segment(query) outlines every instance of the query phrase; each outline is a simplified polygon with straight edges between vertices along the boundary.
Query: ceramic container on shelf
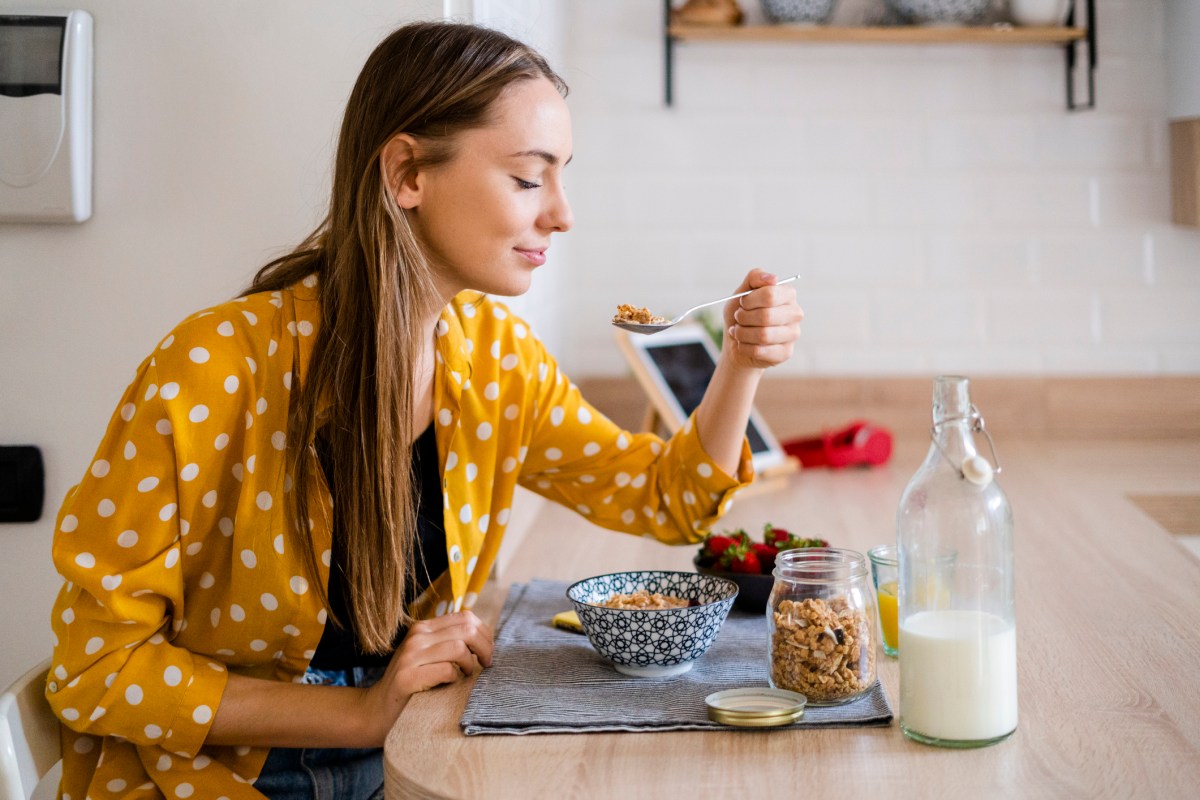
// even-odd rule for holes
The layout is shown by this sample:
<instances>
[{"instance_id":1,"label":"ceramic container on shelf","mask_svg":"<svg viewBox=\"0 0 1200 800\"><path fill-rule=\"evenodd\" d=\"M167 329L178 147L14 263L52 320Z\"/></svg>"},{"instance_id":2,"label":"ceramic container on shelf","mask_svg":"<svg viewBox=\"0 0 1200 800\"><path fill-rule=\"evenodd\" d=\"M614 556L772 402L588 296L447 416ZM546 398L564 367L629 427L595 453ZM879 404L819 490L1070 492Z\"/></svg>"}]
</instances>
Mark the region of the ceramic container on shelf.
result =
<instances>
[{"instance_id":1,"label":"ceramic container on shelf","mask_svg":"<svg viewBox=\"0 0 1200 800\"><path fill-rule=\"evenodd\" d=\"M777 24L815 24L828 22L836 5L836 0L759 0L764 13L769 22Z\"/></svg>"},{"instance_id":2,"label":"ceramic container on shelf","mask_svg":"<svg viewBox=\"0 0 1200 800\"><path fill-rule=\"evenodd\" d=\"M980 21L992 4L992 0L884 0L885 5L909 21L922 24L947 25L969 24Z\"/></svg>"},{"instance_id":3,"label":"ceramic container on shelf","mask_svg":"<svg viewBox=\"0 0 1200 800\"><path fill-rule=\"evenodd\" d=\"M1013 21L1017 24L1023 26L1060 26L1064 24L1071 7L1071 0L1009 0L1009 8Z\"/></svg>"}]
</instances>

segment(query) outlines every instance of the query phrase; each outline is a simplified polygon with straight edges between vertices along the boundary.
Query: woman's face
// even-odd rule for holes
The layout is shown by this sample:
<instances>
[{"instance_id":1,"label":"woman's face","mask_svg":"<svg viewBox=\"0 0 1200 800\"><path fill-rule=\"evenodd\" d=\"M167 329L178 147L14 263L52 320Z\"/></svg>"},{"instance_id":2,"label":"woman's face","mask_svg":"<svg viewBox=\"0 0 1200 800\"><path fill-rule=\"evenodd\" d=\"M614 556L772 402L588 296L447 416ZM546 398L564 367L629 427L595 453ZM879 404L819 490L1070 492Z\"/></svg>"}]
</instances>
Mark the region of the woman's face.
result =
<instances>
[{"instance_id":1,"label":"woman's face","mask_svg":"<svg viewBox=\"0 0 1200 800\"><path fill-rule=\"evenodd\" d=\"M494 104L494 122L488 127L466 131L457 137L452 160L420 173L415 177L418 195L409 217L434 266L435 278L446 300L466 288L508 297L522 294L529 288L533 271L544 263L553 232L566 232L574 223L562 181L562 171L572 154L570 116L565 102L551 82L542 78L520 81L507 88Z\"/></svg>"}]
</instances>

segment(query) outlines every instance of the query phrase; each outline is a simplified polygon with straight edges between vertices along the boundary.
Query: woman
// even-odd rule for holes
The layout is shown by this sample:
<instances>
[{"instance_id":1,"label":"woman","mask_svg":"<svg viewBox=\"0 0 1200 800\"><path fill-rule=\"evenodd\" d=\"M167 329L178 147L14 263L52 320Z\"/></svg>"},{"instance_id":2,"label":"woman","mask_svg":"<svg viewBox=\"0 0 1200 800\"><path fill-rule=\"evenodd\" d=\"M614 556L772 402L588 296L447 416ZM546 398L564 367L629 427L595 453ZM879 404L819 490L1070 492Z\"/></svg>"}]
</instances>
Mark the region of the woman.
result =
<instances>
[{"instance_id":1,"label":"woman","mask_svg":"<svg viewBox=\"0 0 1200 800\"><path fill-rule=\"evenodd\" d=\"M791 288L756 270L741 285L753 292L725 308L728 336L709 390L691 420L671 441L623 431L586 404L523 322L486 296L524 293L554 235L573 225L561 178L572 151L564 84L539 55L501 34L472 26L420 22L395 31L370 55L348 102L337 151L331 206L325 222L293 252L264 267L242 297L187 318L145 359L110 424L90 470L63 503L54 542L55 564L67 580L53 611L56 646L46 694L64 725L64 796L369 797L383 782L378 748L412 694L468 675L491 662L492 633L470 610L495 558L517 483L576 509L597 524L674 543L696 541L751 475L743 433L761 371L790 357L801 316Z\"/></svg>"}]
</instances>

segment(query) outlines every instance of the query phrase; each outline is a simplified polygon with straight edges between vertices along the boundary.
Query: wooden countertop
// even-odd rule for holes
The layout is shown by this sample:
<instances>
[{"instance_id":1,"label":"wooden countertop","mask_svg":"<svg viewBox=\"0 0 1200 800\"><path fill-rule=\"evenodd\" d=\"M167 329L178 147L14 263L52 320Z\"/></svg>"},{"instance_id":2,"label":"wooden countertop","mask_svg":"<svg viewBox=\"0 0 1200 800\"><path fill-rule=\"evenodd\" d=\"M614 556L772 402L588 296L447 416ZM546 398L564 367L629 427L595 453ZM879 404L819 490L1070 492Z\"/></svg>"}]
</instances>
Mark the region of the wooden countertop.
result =
<instances>
[{"instance_id":1,"label":"wooden countertop","mask_svg":"<svg viewBox=\"0 0 1200 800\"><path fill-rule=\"evenodd\" d=\"M1015 522L1020 722L1012 738L988 748L958 752L916 744L904 738L896 722L886 728L465 737L458 726L471 682L443 687L415 697L390 734L385 751L388 798L783 797L811 790L857 797L971 797L1192 796L1200 781L1200 562L1129 499L1128 495L1200 495L1200 439L1174 441L998 441L1002 484L1014 508ZM889 466L863 471L810 470L775 482L769 490L739 498L721 525L758 530L768 521L859 550L894 539L894 515L902 488L925 454L926 440L900 441ZM609 571L636 568L690 569L694 548L676 548L600 530L566 509L550 504L512 555L509 568L485 593L476 612L493 621L510 584L538 577L572 580ZM898 663L880 656L880 675L895 710L898 702Z\"/></svg>"}]
</instances>

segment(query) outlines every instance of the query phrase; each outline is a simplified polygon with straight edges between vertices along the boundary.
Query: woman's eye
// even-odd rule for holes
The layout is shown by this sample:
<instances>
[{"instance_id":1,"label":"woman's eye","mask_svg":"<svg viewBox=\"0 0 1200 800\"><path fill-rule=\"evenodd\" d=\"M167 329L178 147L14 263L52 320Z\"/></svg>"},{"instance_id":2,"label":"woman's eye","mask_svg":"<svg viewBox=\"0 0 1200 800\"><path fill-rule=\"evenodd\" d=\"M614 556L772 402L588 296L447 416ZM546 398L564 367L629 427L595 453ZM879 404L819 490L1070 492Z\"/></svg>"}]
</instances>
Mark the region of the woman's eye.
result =
<instances>
[{"instance_id":1,"label":"woman's eye","mask_svg":"<svg viewBox=\"0 0 1200 800\"><path fill-rule=\"evenodd\" d=\"M540 188L541 184L524 180L514 176L514 180L521 189L531 189Z\"/></svg>"}]
</instances>

